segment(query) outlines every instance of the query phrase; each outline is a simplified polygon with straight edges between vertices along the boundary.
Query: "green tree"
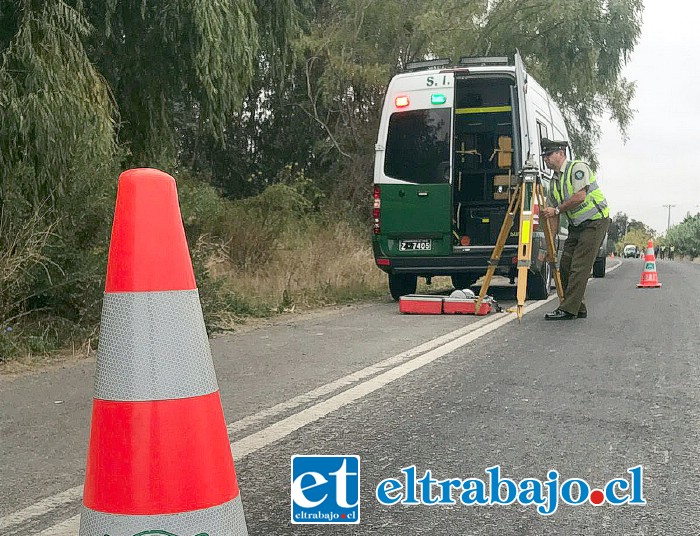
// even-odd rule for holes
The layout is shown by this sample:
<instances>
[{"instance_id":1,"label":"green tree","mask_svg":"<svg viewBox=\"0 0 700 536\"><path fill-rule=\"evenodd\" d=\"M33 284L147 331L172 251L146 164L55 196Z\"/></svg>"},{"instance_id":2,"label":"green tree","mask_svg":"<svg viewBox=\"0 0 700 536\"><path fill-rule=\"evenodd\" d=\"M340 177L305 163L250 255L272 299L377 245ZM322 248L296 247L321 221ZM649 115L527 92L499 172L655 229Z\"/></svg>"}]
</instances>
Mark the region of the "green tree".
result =
<instances>
[{"instance_id":1,"label":"green tree","mask_svg":"<svg viewBox=\"0 0 700 536\"><path fill-rule=\"evenodd\" d=\"M41 310L64 316L69 322L80 321L88 312L97 310L100 282L100 246L104 245L109 214L107 195L115 182L109 179L117 149L114 136L117 114L108 86L91 61L83 44L92 29L79 10L59 0L9 2L2 0L0 5L0 170L0 247L7 246L0 260L0 284L3 288L1 320L22 318L32 311Z\"/></svg>"},{"instance_id":2,"label":"green tree","mask_svg":"<svg viewBox=\"0 0 700 536\"><path fill-rule=\"evenodd\" d=\"M1 299L23 310L44 310L79 323L98 301L117 169L145 164L175 170L186 142L200 132L221 144L230 116L240 110L259 66L281 79L291 56L290 40L299 30L305 0L16 0L0 0L0 235L0 244L13 244L12 234L26 221L31 221L37 238L25 237L15 256L0 255L0 286L22 290L24 295ZM18 314L2 305L2 316Z\"/></svg>"},{"instance_id":3,"label":"green tree","mask_svg":"<svg viewBox=\"0 0 700 536\"><path fill-rule=\"evenodd\" d=\"M623 212L617 212L612 218L608 233L608 240L612 243L618 243L622 238L627 231L628 224L629 220L627 214Z\"/></svg>"},{"instance_id":4,"label":"green tree","mask_svg":"<svg viewBox=\"0 0 700 536\"><path fill-rule=\"evenodd\" d=\"M299 169L315 168L319 178L321 168L315 164L313 124L297 105L306 99L306 86L300 82L302 61L291 61L298 58L290 45L299 35L301 26L312 16L313 6L307 1L287 1L287 16L295 24L286 26L286 33L269 22L279 19L283 3L258 2L259 23L267 25L261 41L261 50L250 85L240 108L229 115L224 129L222 142L210 133L198 128L194 120L180 130L183 143L180 155L182 164L205 176L227 196L237 198L259 194L265 187L278 181L286 165L292 163ZM278 12L276 18L269 13L273 5Z\"/></svg>"},{"instance_id":5,"label":"green tree","mask_svg":"<svg viewBox=\"0 0 700 536\"><path fill-rule=\"evenodd\" d=\"M678 253L692 257L696 257L700 256L700 212L692 217L689 213L680 224L675 225L669 229L666 235L665 243L669 245L674 245Z\"/></svg>"},{"instance_id":6,"label":"green tree","mask_svg":"<svg viewBox=\"0 0 700 536\"><path fill-rule=\"evenodd\" d=\"M202 131L218 143L223 140L228 118L241 107L260 61L281 76L290 57L289 41L298 30L301 15L295 0L220 0L215 2L208 0L103 0L77 3L95 28L89 44L90 55L107 81L118 105L121 118L119 138L129 151L128 165L171 165L175 163L180 145L179 132Z\"/></svg>"},{"instance_id":7,"label":"green tree","mask_svg":"<svg viewBox=\"0 0 700 536\"><path fill-rule=\"evenodd\" d=\"M632 230L639 230L643 234L647 235L653 239L656 235L656 231L647 225L640 221L634 219L630 219L628 223L627 228L628 232Z\"/></svg>"},{"instance_id":8,"label":"green tree","mask_svg":"<svg viewBox=\"0 0 700 536\"><path fill-rule=\"evenodd\" d=\"M620 251L624 245L632 244L637 246L640 251L646 251L648 240L653 239L653 236L643 229L638 227L629 230L623 237L619 247Z\"/></svg>"},{"instance_id":9,"label":"green tree","mask_svg":"<svg viewBox=\"0 0 700 536\"><path fill-rule=\"evenodd\" d=\"M607 112L618 125L624 136L633 114L630 103L634 95L634 84L623 77L621 71L639 38L643 5L641 0L563 0L544 2L540 0L501 0L493 3L480 36L477 53L509 54L515 49L519 49L529 70L549 91L563 109L576 152L586 158L597 168L594 147L600 136L599 118Z\"/></svg>"},{"instance_id":10,"label":"green tree","mask_svg":"<svg viewBox=\"0 0 700 536\"><path fill-rule=\"evenodd\" d=\"M334 0L317 2L317 15L309 32L297 44L306 62L298 86L308 88L302 110L314 120L317 151L331 152L341 168L334 174L361 183L371 169L372 143L384 91L391 76L409 61L444 56L457 60L460 56L511 55L519 49L529 71L547 88L564 111L577 154L587 158L595 167L597 163L593 148L599 137L598 117L608 112L624 133L632 116L630 105L635 87L620 74L639 36L642 5L640 0L525 0L475 1L445 0L441 2L413 1L408 10L405 2L394 0Z\"/></svg>"},{"instance_id":11,"label":"green tree","mask_svg":"<svg viewBox=\"0 0 700 536\"><path fill-rule=\"evenodd\" d=\"M32 210L49 203L52 207L63 198L90 190L100 175L94 171L112 160L115 150L114 135L115 111L107 86L87 55L83 43L90 30L89 25L81 13L60 0L5 2L0 2L0 130L0 199L12 198L13 203Z\"/></svg>"},{"instance_id":12,"label":"green tree","mask_svg":"<svg viewBox=\"0 0 700 536\"><path fill-rule=\"evenodd\" d=\"M608 233L608 240L615 244L615 250L619 253L623 250L624 246L630 244L635 245L639 248L645 250L649 239L655 239L656 235L655 230L642 222L634 219L630 219L626 213L622 212L617 212L613 217Z\"/></svg>"}]
</instances>

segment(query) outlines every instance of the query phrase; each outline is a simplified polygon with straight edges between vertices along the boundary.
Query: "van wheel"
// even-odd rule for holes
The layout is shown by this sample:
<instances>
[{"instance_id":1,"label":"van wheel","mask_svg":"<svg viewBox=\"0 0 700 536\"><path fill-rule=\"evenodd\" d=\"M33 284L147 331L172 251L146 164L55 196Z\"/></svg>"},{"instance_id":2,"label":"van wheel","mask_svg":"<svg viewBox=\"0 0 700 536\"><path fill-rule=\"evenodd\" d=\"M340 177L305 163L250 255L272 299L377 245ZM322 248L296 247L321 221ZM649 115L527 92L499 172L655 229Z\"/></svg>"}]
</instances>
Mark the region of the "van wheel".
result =
<instances>
[{"instance_id":1,"label":"van wheel","mask_svg":"<svg viewBox=\"0 0 700 536\"><path fill-rule=\"evenodd\" d=\"M536 273L528 271L527 278L527 300L543 300L548 298L549 296L552 284L552 271L550 263L544 263L543 272Z\"/></svg>"},{"instance_id":2,"label":"van wheel","mask_svg":"<svg viewBox=\"0 0 700 536\"><path fill-rule=\"evenodd\" d=\"M594 278L601 278L605 277L606 271L605 273L606 265L606 257L602 257L596 259L594 263L592 272Z\"/></svg>"},{"instance_id":3,"label":"van wheel","mask_svg":"<svg viewBox=\"0 0 700 536\"><path fill-rule=\"evenodd\" d=\"M393 299L398 301L401 296L409 294L415 293L417 286L417 275L409 274L389 274L388 279L390 292Z\"/></svg>"},{"instance_id":4,"label":"van wheel","mask_svg":"<svg viewBox=\"0 0 700 536\"><path fill-rule=\"evenodd\" d=\"M468 288L476 282L477 278L476 276L468 273L462 273L458 274L451 274L451 280L454 288L458 290L462 290Z\"/></svg>"}]
</instances>

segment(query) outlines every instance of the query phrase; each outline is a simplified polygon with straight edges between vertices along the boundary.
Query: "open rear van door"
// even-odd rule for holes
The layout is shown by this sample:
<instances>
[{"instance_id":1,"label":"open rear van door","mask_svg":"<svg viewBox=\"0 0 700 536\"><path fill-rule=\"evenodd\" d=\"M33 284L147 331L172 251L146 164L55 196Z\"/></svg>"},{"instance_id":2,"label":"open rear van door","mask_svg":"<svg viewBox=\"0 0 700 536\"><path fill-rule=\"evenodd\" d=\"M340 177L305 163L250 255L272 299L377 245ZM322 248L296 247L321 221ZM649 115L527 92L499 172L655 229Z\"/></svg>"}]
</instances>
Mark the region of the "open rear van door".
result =
<instances>
[{"instance_id":1,"label":"open rear van door","mask_svg":"<svg viewBox=\"0 0 700 536\"><path fill-rule=\"evenodd\" d=\"M531 150L532 142L530 135L526 102L527 84L527 75L520 54L516 50L515 59L515 64L516 86L513 92L517 100L512 101L518 105L513 107L514 115L517 113L517 117L519 128L514 128L517 138L514 144L519 150L515 149L515 169L516 173L520 171L526 162L532 158Z\"/></svg>"}]
</instances>

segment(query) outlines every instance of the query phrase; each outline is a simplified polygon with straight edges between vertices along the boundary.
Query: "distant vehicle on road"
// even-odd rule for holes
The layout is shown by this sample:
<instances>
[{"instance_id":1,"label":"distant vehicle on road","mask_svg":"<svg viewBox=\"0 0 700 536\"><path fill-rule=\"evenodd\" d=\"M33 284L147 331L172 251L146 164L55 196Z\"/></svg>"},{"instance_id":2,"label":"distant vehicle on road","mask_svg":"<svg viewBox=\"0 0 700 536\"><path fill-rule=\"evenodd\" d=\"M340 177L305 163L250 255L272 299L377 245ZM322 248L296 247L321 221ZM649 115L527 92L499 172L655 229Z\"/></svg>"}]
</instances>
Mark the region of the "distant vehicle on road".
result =
<instances>
[{"instance_id":1,"label":"distant vehicle on road","mask_svg":"<svg viewBox=\"0 0 700 536\"><path fill-rule=\"evenodd\" d=\"M638 249L636 245L625 245L623 251L623 258L634 258L638 257L639 251L638 253Z\"/></svg>"}]
</instances>

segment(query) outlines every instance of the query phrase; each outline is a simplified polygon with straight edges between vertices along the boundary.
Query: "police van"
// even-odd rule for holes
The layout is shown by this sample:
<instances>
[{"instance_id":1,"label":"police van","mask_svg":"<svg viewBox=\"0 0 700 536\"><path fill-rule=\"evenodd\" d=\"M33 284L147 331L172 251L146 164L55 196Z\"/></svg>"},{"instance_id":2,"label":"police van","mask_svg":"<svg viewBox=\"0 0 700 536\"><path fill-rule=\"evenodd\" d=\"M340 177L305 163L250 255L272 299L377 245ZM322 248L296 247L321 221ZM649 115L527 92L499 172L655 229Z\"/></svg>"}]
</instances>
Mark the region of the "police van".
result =
<instances>
[{"instance_id":1,"label":"police van","mask_svg":"<svg viewBox=\"0 0 700 536\"><path fill-rule=\"evenodd\" d=\"M520 172L525 165L540 170L544 191L548 192L553 172L546 168L540 154L540 141L544 138L569 141L562 113L550 96L525 70L520 57L517 53L511 61L505 57L463 58L456 65L447 60L416 62L391 80L384 101L375 153L373 227L373 248L376 264L388 274L390 292L394 299L415 292L418 277L450 275L455 288L467 288L485 273ZM552 288L551 267L545 262L546 244L535 205L535 231L533 235L531 266L528 275L528 299L546 299ZM518 225L515 221L495 274L507 276L513 284L517 274ZM559 257L566 233L564 217L556 240Z\"/></svg>"}]
</instances>

